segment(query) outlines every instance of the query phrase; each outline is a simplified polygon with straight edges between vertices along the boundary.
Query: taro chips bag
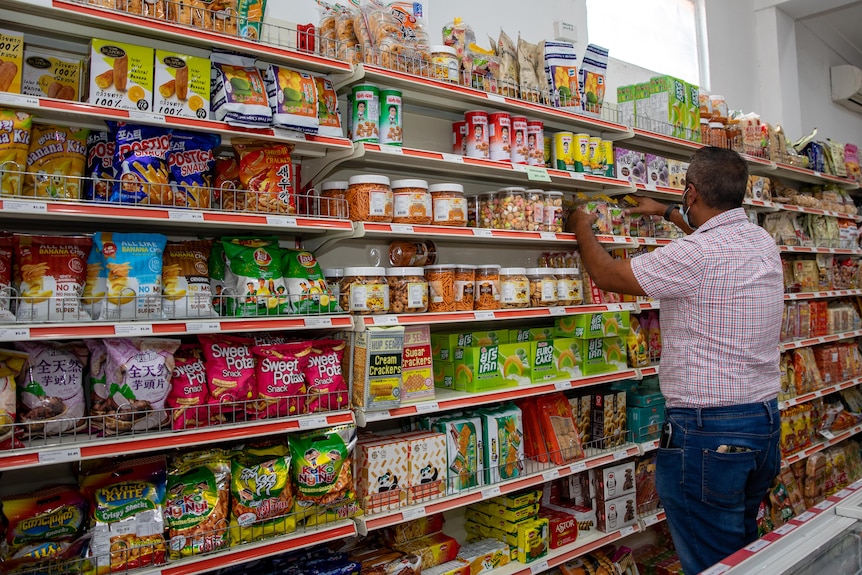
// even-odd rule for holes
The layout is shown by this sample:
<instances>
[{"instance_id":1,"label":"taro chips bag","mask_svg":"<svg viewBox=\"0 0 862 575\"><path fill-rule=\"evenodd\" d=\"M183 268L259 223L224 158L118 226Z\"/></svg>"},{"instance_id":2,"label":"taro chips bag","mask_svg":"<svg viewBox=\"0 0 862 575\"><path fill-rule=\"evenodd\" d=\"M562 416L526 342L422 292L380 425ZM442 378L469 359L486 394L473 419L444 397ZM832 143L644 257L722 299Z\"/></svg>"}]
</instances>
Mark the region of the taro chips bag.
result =
<instances>
[{"instance_id":1,"label":"taro chips bag","mask_svg":"<svg viewBox=\"0 0 862 575\"><path fill-rule=\"evenodd\" d=\"M106 202L110 195L115 177L114 172L113 161L115 150L115 143L114 134L110 131L91 131L87 139L87 156L85 176L83 191L83 199L89 201Z\"/></svg>"},{"instance_id":2,"label":"taro chips bag","mask_svg":"<svg viewBox=\"0 0 862 575\"><path fill-rule=\"evenodd\" d=\"M259 127L269 126L272 120L272 113L268 101L263 76L255 66L254 58L215 52L211 56L212 67L211 90L211 109L215 120L238 126Z\"/></svg>"},{"instance_id":3,"label":"taro chips bag","mask_svg":"<svg viewBox=\"0 0 862 575\"><path fill-rule=\"evenodd\" d=\"M255 399L255 362L251 349L253 343L250 339L233 336L209 335L200 335L199 339L205 355L207 379L212 400L221 404L240 403L234 407L236 411L242 411L246 408L244 402Z\"/></svg>"},{"instance_id":4,"label":"taro chips bag","mask_svg":"<svg viewBox=\"0 0 862 575\"><path fill-rule=\"evenodd\" d=\"M21 193L24 176L23 175L27 165L27 156L31 139L32 118L30 114L22 111L15 111L7 109L0 109L0 195L6 196L10 195L15 196Z\"/></svg>"},{"instance_id":5,"label":"taro chips bag","mask_svg":"<svg viewBox=\"0 0 862 575\"><path fill-rule=\"evenodd\" d=\"M46 321L88 321L92 318L81 307L80 298L84 288L86 264L94 238L82 236L32 236L15 234L13 238L20 282L18 292L20 298L16 316L19 321L33 322Z\"/></svg>"},{"instance_id":6,"label":"taro chips bag","mask_svg":"<svg viewBox=\"0 0 862 575\"><path fill-rule=\"evenodd\" d=\"M22 195L41 198L81 200L81 179L85 172L87 145L89 129L63 127L47 125L36 125L32 129L27 168Z\"/></svg>"},{"instance_id":7,"label":"taro chips bag","mask_svg":"<svg viewBox=\"0 0 862 575\"><path fill-rule=\"evenodd\" d=\"M318 100L317 89L314 79L310 74L271 64L266 71L265 80L269 105L273 112L273 125L306 133L317 134L319 129L319 121L317 111L317 104Z\"/></svg>"},{"instance_id":8,"label":"taro chips bag","mask_svg":"<svg viewBox=\"0 0 862 575\"><path fill-rule=\"evenodd\" d=\"M99 575L165 564L167 556L163 519L166 489L166 458L162 455L122 461L99 467L83 476L80 483L81 491L90 504L90 518L93 525L90 553L96 566L95 574Z\"/></svg>"},{"instance_id":9,"label":"taro chips bag","mask_svg":"<svg viewBox=\"0 0 862 575\"><path fill-rule=\"evenodd\" d=\"M294 186L294 170L291 157L293 147L287 144L273 143L262 144L250 140L234 139L233 145L239 160L241 189L245 190L244 211L256 213L271 213L296 214L296 200Z\"/></svg>"},{"instance_id":10,"label":"taro chips bag","mask_svg":"<svg viewBox=\"0 0 862 575\"><path fill-rule=\"evenodd\" d=\"M283 315L289 311L289 301L287 289L283 275L283 260L286 252L275 243L262 239L256 242L252 241L240 243L234 240L222 242L228 262L228 269L232 272L233 293L237 294L234 315L246 317L252 316Z\"/></svg>"},{"instance_id":11,"label":"taro chips bag","mask_svg":"<svg viewBox=\"0 0 862 575\"><path fill-rule=\"evenodd\" d=\"M176 243L167 243L165 250L162 269L163 310L167 318L208 318L217 316L213 304L208 265L212 244L208 239Z\"/></svg>"},{"instance_id":12,"label":"taro chips bag","mask_svg":"<svg viewBox=\"0 0 862 575\"><path fill-rule=\"evenodd\" d=\"M171 387L165 403L171 409L172 429L191 429L205 426L218 417L218 409L208 407L209 393L206 370L203 351L199 345L191 344L182 344L174 355L174 365L171 382Z\"/></svg>"},{"instance_id":13,"label":"taro chips bag","mask_svg":"<svg viewBox=\"0 0 862 575\"><path fill-rule=\"evenodd\" d=\"M165 518L168 530L170 559L196 555L227 547L230 534L228 529L230 489L230 462L220 453L202 452L199 456L182 461L169 470L165 511Z\"/></svg>"},{"instance_id":14,"label":"taro chips bag","mask_svg":"<svg viewBox=\"0 0 862 575\"><path fill-rule=\"evenodd\" d=\"M297 490L297 511L310 515L317 513L318 508L337 503L343 503L352 493L353 480L352 475L352 452L356 442L356 425L348 424L330 428L292 435L289 443L293 463L291 468L294 484Z\"/></svg>"},{"instance_id":15,"label":"taro chips bag","mask_svg":"<svg viewBox=\"0 0 862 575\"><path fill-rule=\"evenodd\" d=\"M291 480L291 457L287 447L282 445L261 448L249 447L231 461L231 545L244 544L264 538L292 532L296 529L296 520L293 513L295 500L294 489Z\"/></svg>"},{"instance_id":16,"label":"taro chips bag","mask_svg":"<svg viewBox=\"0 0 862 575\"><path fill-rule=\"evenodd\" d=\"M330 411L348 409L348 391L347 382L342 373L342 363L347 343L341 340L328 340L317 340L312 342L312 351L305 368L305 377L308 389L307 404L307 411L311 413L319 411Z\"/></svg>"},{"instance_id":17,"label":"taro chips bag","mask_svg":"<svg viewBox=\"0 0 862 575\"><path fill-rule=\"evenodd\" d=\"M305 371L312 349L311 342L299 342L273 345L256 346L251 348L256 360L257 401L253 403L253 412L260 418L284 417L295 416L306 413L306 387Z\"/></svg>"},{"instance_id":18,"label":"taro chips bag","mask_svg":"<svg viewBox=\"0 0 862 575\"><path fill-rule=\"evenodd\" d=\"M170 417L165 408L165 403L170 390L170 382L174 365L173 353L179 348L180 340L156 338L106 339L101 342L105 349L106 355L104 366L105 382L93 385L93 402L90 413L95 416L102 416L101 422L107 433L124 433L141 431L149 429L163 429L167 427ZM87 339L88 347L93 351L98 344ZM93 364L102 358L91 358L91 370Z\"/></svg>"},{"instance_id":19,"label":"taro chips bag","mask_svg":"<svg viewBox=\"0 0 862 575\"><path fill-rule=\"evenodd\" d=\"M324 313L341 311L337 299L332 296L321 269L313 254L307 251L286 250L285 273L291 313L307 314Z\"/></svg>"},{"instance_id":20,"label":"taro chips bag","mask_svg":"<svg viewBox=\"0 0 862 575\"><path fill-rule=\"evenodd\" d=\"M213 172L215 164L214 150L220 145L221 137L215 134L201 134L174 130L171 135L170 148L167 158L170 171L170 181L173 194L173 205L183 207L206 209L211 208L211 193L213 185Z\"/></svg>"},{"instance_id":21,"label":"taro chips bag","mask_svg":"<svg viewBox=\"0 0 862 575\"><path fill-rule=\"evenodd\" d=\"M71 541L79 535L87 520L87 503L76 487L65 485L18 495L8 495L0 498L4 516L8 523L5 537L8 555L15 555L25 546L54 542Z\"/></svg>"},{"instance_id":22,"label":"taro chips bag","mask_svg":"<svg viewBox=\"0 0 862 575\"><path fill-rule=\"evenodd\" d=\"M173 205L171 189L169 183L169 172L167 160L171 141L170 133L167 128L121 123L112 124L116 143L113 164L116 181L112 187L110 198L111 203L134 204Z\"/></svg>"},{"instance_id":23,"label":"taro chips bag","mask_svg":"<svg viewBox=\"0 0 862 575\"><path fill-rule=\"evenodd\" d=\"M76 430L82 430L86 427L85 412L85 402L86 398L83 381L83 371L88 359L88 350L83 342L60 343L18 342L16 348L29 354L29 359L18 388L19 420L28 424L26 428L28 437L60 435Z\"/></svg>"},{"instance_id":24,"label":"taro chips bag","mask_svg":"<svg viewBox=\"0 0 862 575\"><path fill-rule=\"evenodd\" d=\"M162 256L166 243L166 236L159 234L133 233L129 234L121 233L102 232L95 235L95 246L102 254L107 272L107 293L101 311L100 320L131 320L160 319L164 318L162 306Z\"/></svg>"}]
</instances>

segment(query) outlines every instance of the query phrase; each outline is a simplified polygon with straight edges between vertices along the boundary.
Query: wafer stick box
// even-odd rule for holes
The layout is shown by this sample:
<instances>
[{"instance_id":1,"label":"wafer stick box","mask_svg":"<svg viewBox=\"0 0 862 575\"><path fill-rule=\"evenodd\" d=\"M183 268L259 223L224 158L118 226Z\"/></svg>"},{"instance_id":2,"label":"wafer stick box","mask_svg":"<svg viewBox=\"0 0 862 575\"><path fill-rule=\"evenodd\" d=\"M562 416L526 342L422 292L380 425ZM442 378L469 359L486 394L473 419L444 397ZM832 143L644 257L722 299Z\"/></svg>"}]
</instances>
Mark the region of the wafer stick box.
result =
<instances>
[{"instance_id":1,"label":"wafer stick box","mask_svg":"<svg viewBox=\"0 0 862 575\"><path fill-rule=\"evenodd\" d=\"M147 112L151 111L153 100L152 95L154 76L154 50L151 48L100 39L92 39L90 45L90 80L89 103L100 106Z\"/></svg>"},{"instance_id":2,"label":"wafer stick box","mask_svg":"<svg viewBox=\"0 0 862 575\"><path fill-rule=\"evenodd\" d=\"M210 102L210 71L211 65L209 59L156 49L154 77L155 86L154 95L154 112L168 116L175 116L199 119L205 119L209 116Z\"/></svg>"}]
</instances>

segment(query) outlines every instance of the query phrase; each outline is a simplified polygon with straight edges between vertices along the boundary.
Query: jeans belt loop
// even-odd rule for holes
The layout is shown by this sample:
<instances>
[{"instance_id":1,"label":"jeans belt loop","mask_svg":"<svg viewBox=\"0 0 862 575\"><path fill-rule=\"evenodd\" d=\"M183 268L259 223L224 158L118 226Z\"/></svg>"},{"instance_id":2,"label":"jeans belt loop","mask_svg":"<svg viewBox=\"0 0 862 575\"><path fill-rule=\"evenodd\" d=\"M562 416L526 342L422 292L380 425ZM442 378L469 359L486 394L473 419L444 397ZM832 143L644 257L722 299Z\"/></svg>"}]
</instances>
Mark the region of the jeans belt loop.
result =
<instances>
[{"instance_id":1,"label":"jeans belt loop","mask_svg":"<svg viewBox=\"0 0 862 575\"><path fill-rule=\"evenodd\" d=\"M698 428L702 428L703 427L702 418L702 408L698 407L699 408L695 408L697 423Z\"/></svg>"}]
</instances>

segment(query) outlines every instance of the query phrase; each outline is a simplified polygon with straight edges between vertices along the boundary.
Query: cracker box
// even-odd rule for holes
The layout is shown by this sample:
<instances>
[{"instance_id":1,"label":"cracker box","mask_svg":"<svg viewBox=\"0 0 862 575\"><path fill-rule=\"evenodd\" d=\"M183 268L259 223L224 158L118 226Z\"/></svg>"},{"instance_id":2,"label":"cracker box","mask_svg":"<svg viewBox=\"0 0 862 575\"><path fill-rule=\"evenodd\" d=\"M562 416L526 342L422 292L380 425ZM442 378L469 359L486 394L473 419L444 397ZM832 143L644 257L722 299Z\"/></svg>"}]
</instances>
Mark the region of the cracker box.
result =
<instances>
[{"instance_id":1,"label":"cracker box","mask_svg":"<svg viewBox=\"0 0 862 575\"><path fill-rule=\"evenodd\" d=\"M543 490L530 490L523 493L500 496L491 499L490 502L504 506L510 509L516 509L539 502L542 498Z\"/></svg>"},{"instance_id":2,"label":"cracker box","mask_svg":"<svg viewBox=\"0 0 862 575\"><path fill-rule=\"evenodd\" d=\"M491 523L495 518L512 523L516 523L528 518L535 517L539 509L539 502L514 509L510 509L498 503L488 501L478 508L484 511L490 518ZM499 527L499 524L489 523L490 525Z\"/></svg>"},{"instance_id":3,"label":"cracker box","mask_svg":"<svg viewBox=\"0 0 862 575\"><path fill-rule=\"evenodd\" d=\"M481 575L508 564L510 561L510 550L508 545L502 542L492 538L488 538L470 543L461 547L457 557L469 563L471 575Z\"/></svg>"},{"instance_id":4,"label":"cracker box","mask_svg":"<svg viewBox=\"0 0 862 575\"><path fill-rule=\"evenodd\" d=\"M471 521L465 521L464 526L465 532L470 536L467 540L476 540L494 536L493 535L494 530L484 525Z\"/></svg>"},{"instance_id":5,"label":"cracker box","mask_svg":"<svg viewBox=\"0 0 862 575\"><path fill-rule=\"evenodd\" d=\"M454 351L455 377L455 391L478 392L516 385L513 380L506 380L502 377L500 355L500 346L494 345L477 347L456 347Z\"/></svg>"},{"instance_id":6,"label":"cracker box","mask_svg":"<svg viewBox=\"0 0 862 575\"><path fill-rule=\"evenodd\" d=\"M559 511L542 508L540 512L539 516L548 520L549 524L549 545L550 549L555 549L575 542L578 536L578 523L576 519L573 515Z\"/></svg>"},{"instance_id":7,"label":"cracker box","mask_svg":"<svg viewBox=\"0 0 862 575\"><path fill-rule=\"evenodd\" d=\"M580 339L589 339L618 336L628 334L630 327L630 311L610 311L557 317L555 323L555 335L559 337L572 337Z\"/></svg>"},{"instance_id":8,"label":"cracker box","mask_svg":"<svg viewBox=\"0 0 862 575\"><path fill-rule=\"evenodd\" d=\"M434 383L435 388L447 389L454 390L455 368L455 363L451 361L446 361L434 359L432 367Z\"/></svg>"},{"instance_id":9,"label":"cracker box","mask_svg":"<svg viewBox=\"0 0 862 575\"><path fill-rule=\"evenodd\" d=\"M531 379L532 383L539 383L564 378L567 374L559 372L554 357L554 346L553 341L545 340L538 341L529 341L530 349Z\"/></svg>"},{"instance_id":10,"label":"cracker box","mask_svg":"<svg viewBox=\"0 0 862 575\"><path fill-rule=\"evenodd\" d=\"M636 504L636 498L634 494L630 494L608 500L597 506L596 510L598 530L605 532L610 532L624 528L633 525L637 523Z\"/></svg>"},{"instance_id":11,"label":"cracker box","mask_svg":"<svg viewBox=\"0 0 862 575\"><path fill-rule=\"evenodd\" d=\"M154 112L165 115L199 119L208 119L210 107L211 69L210 59L161 50L155 50L155 71Z\"/></svg>"},{"instance_id":12,"label":"cracker box","mask_svg":"<svg viewBox=\"0 0 862 575\"><path fill-rule=\"evenodd\" d=\"M680 160L670 159L667 160L668 176L668 187L677 190L684 190L686 178L685 178L689 163Z\"/></svg>"},{"instance_id":13,"label":"cracker box","mask_svg":"<svg viewBox=\"0 0 862 575\"><path fill-rule=\"evenodd\" d=\"M618 465L589 470L591 491L596 500L600 502L628 495L632 495L636 492L635 479L635 461L630 461Z\"/></svg>"},{"instance_id":14,"label":"cracker box","mask_svg":"<svg viewBox=\"0 0 862 575\"><path fill-rule=\"evenodd\" d=\"M509 343L509 334L508 330L488 330L490 331L447 333L435 333L431 335L432 352L432 356L434 360L440 359L446 361L454 361L454 348L461 347L471 347L487 345L497 345L505 343Z\"/></svg>"},{"instance_id":15,"label":"cracker box","mask_svg":"<svg viewBox=\"0 0 862 575\"><path fill-rule=\"evenodd\" d=\"M699 86L685 82L686 91L686 102L687 114L685 122L685 138L691 141L697 142L701 142L700 121L700 116L699 95L700 91Z\"/></svg>"},{"instance_id":16,"label":"cracker box","mask_svg":"<svg viewBox=\"0 0 862 575\"><path fill-rule=\"evenodd\" d=\"M383 538L386 544L390 546L400 543L404 543L417 538L442 531L444 524L444 518L442 513L437 513L402 523L396 524L383 530Z\"/></svg>"},{"instance_id":17,"label":"cracker box","mask_svg":"<svg viewBox=\"0 0 862 575\"><path fill-rule=\"evenodd\" d=\"M478 509L472 506L468 506L465 510L465 517L467 521L471 521L477 524L488 527L488 521L489 517L484 513Z\"/></svg>"},{"instance_id":18,"label":"cracker box","mask_svg":"<svg viewBox=\"0 0 862 575\"><path fill-rule=\"evenodd\" d=\"M405 327L403 342L402 363L402 391L401 398L402 402L429 400L434 398L434 383L432 375L432 361L430 337L430 331L428 325L414 325Z\"/></svg>"},{"instance_id":19,"label":"cracker box","mask_svg":"<svg viewBox=\"0 0 862 575\"><path fill-rule=\"evenodd\" d=\"M447 473L447 447L445 434L437 432L418 432L406 434L402 436L408 447L409 470L407 498L409 504L430 500L445 494Z\"/></svg>"},{"instance_id":20,"label":"cracker box","mask_svg":"<svg viewBox=\"0 0 862 575\"><path fill-rule=\"evenodd\" d=\"M407 503L407 490L409 486L408 451L408 443L398 436L377 437L373 436L357 441L356 452L357 486L362 507L367 512L395 509Z\"/></svg>"},{"instance_id":21,"label":"cracker box","mask_svg":"<svg viewBox=\"0 0 862 575\"><path fill-rule=\"evenodd\" d=\"M615 147L614 150L616 173L616 177L637 184L647 184L645 154L642 152L619 147Z\"/></svg>"},{"instance_id":22,"label":"cracker box","mask_svg":"<svg viewBox=\"0 0 862 575\"><path fill-rule=\"evenodd\" d=\"M530 328L509 329L509 343L518 343L530 341L538 341L551 340L554 335L554 328L549 326L550 327Z\"/></svg>"},{"instance_id":23,"label":"cracker box","mask_svg":"<svg viewBox=\"0 0 862 575\"><path fill-rule=\"evenodd\" d=\"M455 558L457 559L427 569L423 567L422 571L423 575L471 575L470 564L463 560Z\"/></svg>"},{"instance_id":24,"label":"cracker box","mask_svg":"<svg viewBox=\"0 0 862 575\"><path fill-rule=\"evenodd\" d=\"M605 449L622 445L627 440L626 415L626 392L610 392L592 394L591 415L591 437L593 441L593 446Z\"/></svg>"},{"instance_id":25,"label":"cracker box","mask_svg":"<svg viewBox=\"0 0 862 575\"><path fill-rule=\"evenodd\" d=\"M352 393L353 405L368 410L386 410L399 407L401 402L402 352L404 330L404 326L389 326L381 327L375 326L356 333L353 348L353 389Z\"/></svg>"},{"instance_id":26,"label":"cracker box","mask_svg":"<svg viewBox=\"0 0 862 575\"><path fill-rule=\"evenodd\" d=\"M658 439L660 432L661 426L665 416L665 409L664 402L647 407L628 406L626 411L627 427L631 432L633 442L643 442Z\"/></svg>"},{"instance_id":27,"label":"cracker box","mask_svg":"<svg viewBox=\"0 0 862 575\"><path fill-rule=\"evenodd\" d=\"M566 337L559 337L552 340L553 346L553 360L557 371L558 379L582 377L583 358L581 346L582 340Z\"/></svg>"},{"instance_id":28,"label":"cracker box","mask_svg":"<svg viewBox=\"0 0 862 575\"><path fill-rule=\"evenodd\" d=\"M547 555L549 544L549 523L547 518L539 518L518 527L518 549L517 553L518 561L524 564L528 564L537 560Z\"/></svg>"},{"instance_id":29,"label":"cracker box","mask_svg":"<svg viewBox=\"0 0 862 575\"><path fill-rule=\"evenodd\" d=\"M531 372L530 351L531 347L529 342L522 342L520 343L508 343L499 345L498 360L500 367L501 376L506 383L513 385L531 384Z\"/></svg>"},{"instance_id":30,"label":"cracker box","mask_svg":"<svg viewBox=\"0 0 862 575\"><path fill-rule=\"evenodd\" d=\"M22 74L24 50L24 36L16 32L0 29L0 92L21 93L22 83Z\"/></svg>"},{"instance_id":31,"label":"cracker box","mask_svg":"<svg viewBox=\"0 0 862 575\"><path fill-rule=\"evenodd\" d=\"M32 96L53 98L72 101L80 101L85 80L85 61L82 56L64 52L37 47L28 46L24 53L21 93Z\"/></svg>"},{"instance_id":32,"label":"cracker box","mask_svg":"<svg viewBox=\"0 0 862 575\"><path fill-rule=\"evenodd\" d=\"M483 440L481 418L455 418L441 419L434 424L434 430L445 434L446 440L447 460L446 464L448 485L446 493L456 493L463 490L479 486L484 483Z\"/></svg>"},{"instance_id":33,"label":"cracker box","mask_svg":"<svg viewBox=\"0 0 862 575\"><path fill-rule=\"evenodd\" d=\"M537 504L532 504L519 509L515 509L507 510L509 517L514 517L516 513L525 515L517 520L508 520L503 517L495 515L489 515L487 521L489 528L498 529L509 534L516 534L519 526L525 522L531 521L537 517L539 508ZM485 507L487 509L497 509Z\"/></svg>"},{"instance_id":34,"label":"cracker box","mask_svg":"<svg viewBox=\"0 0 862 575\"><path fill-rule=\"evenodd\" d=\"M423 568L429 568L454 560L457 556L460 546L455 539L441 532L420 538L401 544L396 545L394 548L403 553L416 555L421 557L421 564Z\"/></svg>"},{"instance_id":35,"label":"cracker box","mask_svg":"<svg viewBox=\"0 0 862 575\"><path fill-rule=\"evenodd\" d=\"M514 405L506 405L499 408L479 411L483 421L485 474L486 482L496 483L502 480L513 479L524 475L524 458L523 423L521 410Z\"/></svg>"},{"instance_id":36,"label":"cracker box","mask_svg":"<svg viewBox=\"0 0 862 575\"><path fill-rule=\"evenodd\" d=\"M154 77L154 50L151 48L100 39L92 39L90 45L90 70L89 103L100 106L138 111L151 111L153 100L152 94Z\"/></svg>"}]
</instances>

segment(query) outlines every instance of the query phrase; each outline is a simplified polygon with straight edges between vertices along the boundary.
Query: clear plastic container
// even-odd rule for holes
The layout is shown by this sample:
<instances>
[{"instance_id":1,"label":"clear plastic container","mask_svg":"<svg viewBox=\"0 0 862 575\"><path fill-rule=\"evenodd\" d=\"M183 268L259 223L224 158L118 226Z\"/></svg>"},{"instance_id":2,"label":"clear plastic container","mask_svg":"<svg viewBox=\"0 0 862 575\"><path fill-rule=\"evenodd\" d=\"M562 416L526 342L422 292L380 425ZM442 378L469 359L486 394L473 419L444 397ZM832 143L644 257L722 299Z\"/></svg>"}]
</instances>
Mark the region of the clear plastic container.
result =
<instances>
[{"instance_id":1,"label":"clear plastic container","mask_svg":"<svg viewBox=\"0 0 862 575\"><path fill-rule=\"evenodd\" d=\"M490 264L492 265L479 265L476 269L476 281L474 310L495 310L500 308L500 265Z\"/></svg>"},{"instance_id":2,"label":"clear plastic container","mask_svg":"<svg viewBox=\"0 0 862 575\"><path fill-rule=\"evenodd\" d=\"M435 79L454 83L458 83L459 79L459 60L455 48L444 45L435 45L430 47L433 75Z\"/></svg>"},{"instance_id":3,"label":"clear plastic container","mask_svg":"<svg viewBox=\"0 0 862 575\"><path fill-rule=\"evenodd\" d=\"M387 313L389 309L389 286L386 279L385 267L349 267L344 269L344 275L341 282L339 302L343 310L348 312L362 315Z\"/></svg>"},{"instance_id":4,"label":"clear plastic container","mask_svg":"<svg viewBox=\"0 0 862 575\"><path fill-rule=\"evenodd\" d=\"M447 226L466 226L467 220L467 203L462 185L451 183L444 183L431 185L429 191L431 195L433 207L433 223L436 225Z\"/></svg>"},{"instance_id":5,"label":"clear plastic container","mask_svg":"<svg viewBox=\"0 0 862 575\"><path fill-rule=\"evenodd\" d=\"M427 182L419 179L394 180L391 185L394 201L393 223L408 224L430 224L432 220L432 204Z\"/></svg>"},{"instance_id":6,"label":"clear plastic container","mask_svg":"<svg viewBox=\"0 0 862 575\"><path fill-rule=\"evenodd\" d=\"M709 145L717 147L726 148L727 144L725 125L723 122L709 122L710 141Z\"/></svg>"},{"instance_id":7,"label":"clear plastic container","mask_svg":"<svg viewBox=\"0 0 862 575\"><path fill-rule=\"evenodd\" d=\"M452 264L436 264L438 265L425 266L424 271L425 277L428 283L429 291L429 300L428 311L433 312L448 312L455 311L455 266Z\"/></svg>"},{"instance_id":8,"label":"clear plastic container","mask_svg":"<svg viewBox=\"0 0 862 575\"><path fill-rule=\"evenodd\" d=\"M345 219L349 218L348 205L346 197L348 186L348 181L327 181L320 184L319 201L319 207L318 211L321 216Z\"/></svg>"},{"instance_id":9,"label":"clear plastic container","mask_svg":"<svg viewBox=\"0 0 862 575\"><path fill-rule=\"evenodd\" d=\"M555 273L557 280L557 305L563 306L574 305L579 305L583 303L582 286L582 282L579 268L569 267L571 268L556 268Z\"/></svg>"},{"instance_id":10,"label":"clear plastic container","mask_svg":"<svg viewBox=\"0 0 862 575\"><path fill-rule=\"evenodd\" d=\"M500 309L507 309L529 307L530 302L529 281L526 274L526 269L522 267L500 268Z\"/></svg>"},{"instance_id":11,"label":"clear plastic container","mask_svg":"<svg viewBox=\"0 0 862 575\"><path fill-rule=\"evenodd\" d=\"M436 246L432 240L420 241L397 240L390 243L389 250L389 263L394 267L403 267L431 265L435 263L437 254Z\"/></svg>"},{"instance_id":12,"label":"clear plastic container","mask_svg":"<svg viewBox=\"0 0 862 575\"><path fill-rule=\"evenodd\" d=\"M527 268L526 274L529 281L530 291L530 307L548 307L557 305L557 280L553 268Z\"/></svg>"},{"instance_id":13,"label":"clear plastic container","mask_svg":"<svg viewBox=\"0 0 862 575\"><path fill-rule=\"evenodd\" d=\"M397 267L386 270L387 280L389 287L389 313L422 313L428 310L428 283L424 275L423 267Z\"/></svg>"},{"instance_id":14,"label":"clear plastic container","mask_svg":"<svg viewBox=\"0 0 862 575\"><path fill-rule=\"evenodd\" d=\"M544 219L544 208L546 196L546 192L539 189L530 189L525 192L526 229L529 231L546 231L546 225Z\"/></svg>"},{"instance_id":15,"label":"clear plastic container","mask_svg":"<svg viewBox=\"0 0 862 575\"><path fill-rule=\"evenodd\" d=\"M347 195L346 196L349 208L349 216L352 221L362 221L390 223L393 217L393 205L394 201L389 178L381 175L358 175L349 177Z\"/></svg>"},{"instance_id":16,"label":"clear plastic container","mask_svg":"<svg viewBox=\"0 0 862 575\"><path fill-rule=\"evenodd\" d=\"M335 300L340 302L340 285L344 275L344 271L343 268L324 268L321 270L325 279L327 286L331 295ZM345 307L343 311L347 311Z\"/></svg>"},{"instance_id":17,"label":"clear plastic container","mask_svg":"<svg viewBox=\"0 0 862 575\"><path fill-rule=\"evenodd\" d=\"M498 207L496 214L496 227L500 229L509 230L527 230L527 218L525 206L526 202L526 190L521 187L510 187L498 190L498 199L497 203Z\"/></svg>"},{"instance_id":18,"label":"clear plastic container","mask_svg":"<svg viewBox=\"0 0 862 575\"><path fill-rule=\"evenodd\" d=\"M492 191L483 193L478 196L478 201L477 228L485 228L492 229L496 227L497 199L497 192Z\"/></svg>"},{"instance_id":19,"label":"clear plastic container","mask_svg":"<svg viewBox=\"0 0 862 575\"><path fill-rule=\"evenodd\" d=\"M469 311L474 309L475 293L476 266L459 264L455 269L455 274L454 278L455 282L455 311Z\"/></svg>"},{"instance_id":20,"label":"clear plastic container","mask_svg":"<svg viewBox=\"0 0 862 575\"><path fill-rule=\"evenodd\" d=\"M543 215L545 224L545 230L552 232L561 233L565 231L565 223L563 219L563 192L557 191L547 191L546 195Z\"/></svg>"}]
</instances>

